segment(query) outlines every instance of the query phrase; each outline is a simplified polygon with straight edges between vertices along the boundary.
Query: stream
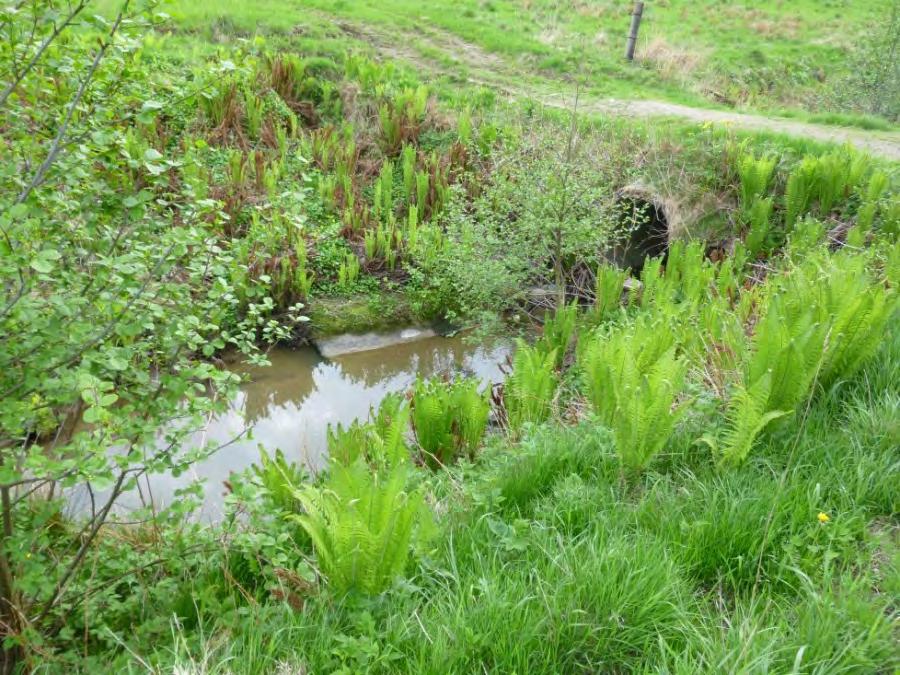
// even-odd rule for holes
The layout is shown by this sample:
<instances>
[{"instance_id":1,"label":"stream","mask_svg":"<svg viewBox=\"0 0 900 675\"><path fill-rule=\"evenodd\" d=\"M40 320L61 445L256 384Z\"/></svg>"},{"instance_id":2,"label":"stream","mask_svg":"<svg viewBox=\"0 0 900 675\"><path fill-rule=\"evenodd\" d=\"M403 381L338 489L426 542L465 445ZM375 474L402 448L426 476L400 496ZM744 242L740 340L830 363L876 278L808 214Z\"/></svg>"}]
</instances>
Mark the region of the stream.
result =
<instances>
[{"instance_id":1,"label":"stream","mask_svg":"<svg viewBox=\"0 0 900 675\"><path fill-rule=\"evenodd\" d=\"M474 344L459 337L439 337L435 336L362 351L354 351L326 359L313 346L294 349L276 348L269 353L270 366L260 367L239 363L229 364L229 368L248 377L227 411L216 417L190 440L199 443L227 444L211 456L179 475L153 474L141 477L138 489L122 495L117 502L116 511L123 514L152 502L157 508L171 504L177 492L199 479L203 480L203 504L197 517L205 521L219 521L223 515L224 484L232 472L241 472L259 460L261 446L271 455L279 448L287 458L316 472L327 464L327 430L329 425L344 424L367 417L370 409L390 393L407 391L419 375L426 377L441 373L454 373L477 376L485 382L499 382L503 377L500 368L509 352L509 346L501 344ZM69 507L75 512L89 512L86 490L70 494ZM358 336L374 345L391 341L388 335Z\"/></svg>"}]
</instances>

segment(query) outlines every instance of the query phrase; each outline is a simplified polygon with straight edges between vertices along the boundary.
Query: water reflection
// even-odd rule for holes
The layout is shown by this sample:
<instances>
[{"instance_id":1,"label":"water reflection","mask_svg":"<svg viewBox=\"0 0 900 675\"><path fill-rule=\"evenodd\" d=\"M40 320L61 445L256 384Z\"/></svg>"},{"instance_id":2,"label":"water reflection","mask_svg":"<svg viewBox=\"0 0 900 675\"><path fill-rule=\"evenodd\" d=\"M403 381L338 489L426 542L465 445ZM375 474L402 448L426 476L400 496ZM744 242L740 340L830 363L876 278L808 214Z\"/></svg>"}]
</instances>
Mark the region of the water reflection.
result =
<instances>
[{"instance_id":1,"label":"water reflection","mask_svg":"<svg viewBox=\"0 0 900 675\"><path fill-rule=\"evenodd\" d=\"M277 349L270 354L271 366L262 368L237 363L231 367L237 372L246 373L249 378L227 412L212 420L206 429L191 439L196 443L225 444L242 434L246 434L179 476L158 474L143 478L140 491L125 494L120 500L119 507L125 511L144 505L149 494L157 505L170 504L177 490L198 479L204 479L204 505L201 518L214 520L220 517L224 483L232 472L244 470L258 459L260 446L271 452L280 448L287 457L318 471L327 461L326 439L328 424L345 423L368 416L370 407L377 406L387 394L407 390L418 375L427 376L447 372L475 375L488 383L501 380L500 366L509 351L505 345L471 345L458 338L437 337L378 350L350 354L330 360L323 359L311 348L295 350Z\"/></svg>"}]
</instances>

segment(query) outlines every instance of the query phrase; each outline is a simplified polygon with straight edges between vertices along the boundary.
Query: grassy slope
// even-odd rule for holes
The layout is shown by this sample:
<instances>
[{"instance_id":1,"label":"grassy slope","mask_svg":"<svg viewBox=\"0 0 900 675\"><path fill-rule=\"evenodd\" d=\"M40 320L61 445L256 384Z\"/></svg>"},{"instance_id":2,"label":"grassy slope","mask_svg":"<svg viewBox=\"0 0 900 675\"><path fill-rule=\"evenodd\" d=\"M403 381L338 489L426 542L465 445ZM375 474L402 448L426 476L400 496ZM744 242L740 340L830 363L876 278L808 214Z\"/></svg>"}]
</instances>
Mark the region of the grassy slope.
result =
<instances>
[{"instance_id":1,"label":"grassy slope","mask_svg":"<svg viewBox=\"0 0 900 675\"><path fill-rule=\"evenodd\" d=\"M176 648L136 646L143 658L225 673L307 672L392 672L415 673L632 671L654 673L891 672L898 664L894 640L898 576L896 469L900 406L893 384L900 375L900 344L896 334L871 367L827 400L820 400L766 444L749 464L727 473L717 472L687 434L674 441L665 460L636 484L622 484L609 437L595 427L546 428L521 445L496 445L476 466L455 471L442 488L448 499L450 531L437 550L408 583L373 601L341 601L314 595L300 613L277 603L248 608L244 617L229 617L180 634ZM134 658L123 654L121 663L142 672Z\"/></svg>"},{"instance_id":2,"label":"grassy slope","mask_svg":"<svg viewBox=\"0 0 900 675\"><path fill-rule=\"evenodd\" d=\"M503 55L523 67L554 78L585 77L589 90L596 95L629 98L655 98L707 106L723 100L749 107L803 116L800 99L822 89L821 83L840 76L847 49L858 35L890 7L890 0L875 0L863 3L850 0L736 3L719 0L647 2L636 66L627 65L621 58L631 5L623 0L576 4L575 10L547 0L525 2L465 0L451 5L440 1L385 0L354 2L311 0L265 0L249 3L233 0L188 2L176 0L166 7L181 25L210 31L210 26L247 32L290 32L298 26L326 24L329 16L379 26L399 42L420 38L423 32L438 40L457 37L491 53ZM818 121L875 128L891 128L884 120L831 114L817 116Z\"/></svg>"}]
</instances>

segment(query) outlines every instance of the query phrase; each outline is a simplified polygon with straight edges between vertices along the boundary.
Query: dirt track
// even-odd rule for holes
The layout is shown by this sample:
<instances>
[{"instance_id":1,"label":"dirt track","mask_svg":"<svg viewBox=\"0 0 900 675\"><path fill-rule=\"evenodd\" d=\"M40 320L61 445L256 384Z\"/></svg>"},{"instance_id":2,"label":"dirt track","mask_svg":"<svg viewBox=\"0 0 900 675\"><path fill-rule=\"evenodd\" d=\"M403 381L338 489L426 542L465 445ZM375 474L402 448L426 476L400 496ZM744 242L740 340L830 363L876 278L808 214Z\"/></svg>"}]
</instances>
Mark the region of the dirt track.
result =
<instances>
[{"instance_id":1,"label":"dirt track","mask_svg":"<svg viewBox=\"0 0 900 675\"><path fill-rule=\"evenodd\" d=\"M370 44L382 56L412 63L422 71L461 76L473 83L488 86L515 98L529 98L551 107L571 108L574 92L572 85L566 81L541 78L538 86L530 86L536 77L522 78L522 65L513 64L496 54L490 53L451 34L423 27L413 36L396 36L368 25L338 21L337 25L347 33ZM900 133L861 130L856 128L809 123L790 119L706 108L699 108L663 101L638 99L630 100L592 98L581 94L578 107L582 112L599 113L637 118L675 118L703 124L729 125L736 129L776 133L823 142L851 145L870 154L896 161L900 160ZM433 56L437 53L441 54L439 60Z\"/></svg>"}]
</instances>

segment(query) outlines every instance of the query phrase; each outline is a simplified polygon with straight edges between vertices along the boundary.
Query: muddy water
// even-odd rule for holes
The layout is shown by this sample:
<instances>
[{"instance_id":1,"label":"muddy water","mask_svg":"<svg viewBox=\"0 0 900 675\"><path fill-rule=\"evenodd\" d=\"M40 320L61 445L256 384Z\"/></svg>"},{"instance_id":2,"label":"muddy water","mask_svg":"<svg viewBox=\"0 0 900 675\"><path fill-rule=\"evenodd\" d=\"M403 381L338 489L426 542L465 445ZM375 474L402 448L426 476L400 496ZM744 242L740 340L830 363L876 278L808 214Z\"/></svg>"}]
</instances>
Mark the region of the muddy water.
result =
<instances>
[{"instance_id":1,"label":"muddy water","mask_svg":"<svg viewBox=\"0 0 900 675\"><path fill-rule=\"evenodd\" d=\"M459 338L432 337L427 339L325 359L313 348L277 349L270 353L271 367L255 367L237 363L229 367L249 377L227 412L214 419L193 441L220 445L239 438L181 475L157 474L141 479L140 490L120 497L119 508L125 511L147 504L150 499L157 506L171 504L176 492L198 479L203 479L204 504L199 517L204 520L215 520L221 517L225 489L223 485L231 473L242 471L258 460L260 446L270 454L280 448L289 459L315 470L321 469L327 461L326 435L328 426L364 418L388 393L406 391L417 377L449 372L475 375L485 381L498 382L501 378L500 366L509 351L504 345L472 345Z\"/></svg>"}]
</instances>

